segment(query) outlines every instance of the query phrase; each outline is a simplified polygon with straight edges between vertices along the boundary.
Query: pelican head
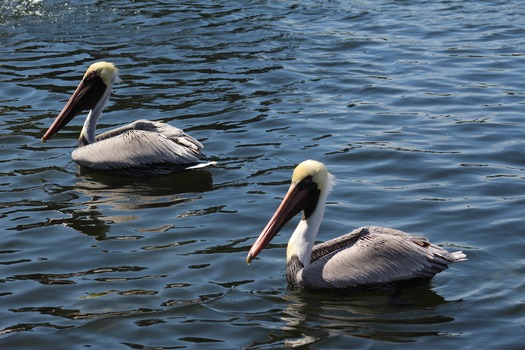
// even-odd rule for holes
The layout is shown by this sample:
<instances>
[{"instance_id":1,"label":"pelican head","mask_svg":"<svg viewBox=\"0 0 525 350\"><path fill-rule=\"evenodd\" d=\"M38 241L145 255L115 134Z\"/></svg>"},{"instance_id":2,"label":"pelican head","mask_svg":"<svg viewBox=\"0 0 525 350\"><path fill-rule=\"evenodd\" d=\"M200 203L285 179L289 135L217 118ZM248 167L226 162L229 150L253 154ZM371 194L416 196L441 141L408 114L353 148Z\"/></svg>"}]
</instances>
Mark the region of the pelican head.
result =
<instances>
[{"instance_id":1,"label":"pelican head","mask_svg":"<svg viewBox=\"0 0 525 350\"><path fill-rule=\"evenodd\" d=\"M324 201L332 186L331 176L323 163L313 160L306 160L299 164L293 172L291 184L288 191L280 205L249 251L246 261L249 264L271 240L294 216L303 211L303 220L308 220L315 211L320 201L323 201L323 205L318 207L324 207ZM324 210L320 214L324 214Z\"/></svg>"},{"instance_id":2,"label":"pelican head","mask_svg":"<svg viewBox=\"0 0 525 350\"><path fill-rule=\"evenodd\" d=\"M42 138L42 142L44 142L60 130L66 125L77 115L83 111L88 110L95 111L93 118L95 123L109 97L113 85L118 79L118 71L113 63L105 62L98 62L91 65L86 72L82 80L71 97L48 130Z\"/></svg>"}]
</instances>

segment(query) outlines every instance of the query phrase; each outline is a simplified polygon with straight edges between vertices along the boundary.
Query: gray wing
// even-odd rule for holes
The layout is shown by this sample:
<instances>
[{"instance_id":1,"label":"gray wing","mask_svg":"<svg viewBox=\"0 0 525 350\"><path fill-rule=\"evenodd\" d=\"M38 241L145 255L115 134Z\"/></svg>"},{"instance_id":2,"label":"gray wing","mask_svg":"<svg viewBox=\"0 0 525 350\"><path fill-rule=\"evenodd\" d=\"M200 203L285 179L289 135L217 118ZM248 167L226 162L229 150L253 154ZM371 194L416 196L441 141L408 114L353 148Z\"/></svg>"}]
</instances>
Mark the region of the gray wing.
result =
<instances>
[{"instance_id":1,"label":"gray wing","mask_svg":"<svg viewBox=\"0 0 525 350\"><path fill-rule=\"evenodd\" d=\"M110 170L141 167L153 164L191 165L199 162L204 157L200 152L203 147L201 143L177 128L164 123L142 120L138 121L104 133L97 136L97 142L77 148L72 155L73 160L80 165L99 170Z\"/></svg>"},{"instance_id":2,"label":"gray wing","mask_svg":"<svg viewBox=\"0 0 525 350\"><path fill-rule=\"evenodd\" d=\"M448 267L449 263L465 260L465 255L460 252L451 253L431 243L425 237L416 237L401 231L382 227L372 226L357 229L348 234L318 245L313 249L311 265L303 270L303 282L312 288L349 288L359 286L387 284L400 281L421 278L430 278Z\"/></svg>"}]
</instances>

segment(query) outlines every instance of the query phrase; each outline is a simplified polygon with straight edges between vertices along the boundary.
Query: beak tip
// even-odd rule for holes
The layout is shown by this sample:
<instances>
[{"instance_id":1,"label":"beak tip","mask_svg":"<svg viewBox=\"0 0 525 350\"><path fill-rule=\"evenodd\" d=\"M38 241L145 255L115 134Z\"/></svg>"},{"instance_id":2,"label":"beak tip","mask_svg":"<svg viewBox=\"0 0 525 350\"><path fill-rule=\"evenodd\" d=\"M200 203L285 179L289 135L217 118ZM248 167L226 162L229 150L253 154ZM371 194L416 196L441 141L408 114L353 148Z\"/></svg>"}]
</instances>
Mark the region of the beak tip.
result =
<instances>
[{"instance_id":1,"label":"beak tip","mask_svg":"<svg viewBox=\"0 0 525 350\"><path fill-rule=\"evenodd\" d=\"M246 262L249 266L250 264L253 259L251 253L249 253L246 259Z\"/></svg>"},{"instance_id":2,"label":"beak tip","mask_svg":"<svg viewBox=\"0 0 525 350\"><path fill-rule=\"evenodd\" d=\"M46 142L46 141L45 137L42 137L41 140L41 142L45 144Z\"/></svg>"}]
</instances>

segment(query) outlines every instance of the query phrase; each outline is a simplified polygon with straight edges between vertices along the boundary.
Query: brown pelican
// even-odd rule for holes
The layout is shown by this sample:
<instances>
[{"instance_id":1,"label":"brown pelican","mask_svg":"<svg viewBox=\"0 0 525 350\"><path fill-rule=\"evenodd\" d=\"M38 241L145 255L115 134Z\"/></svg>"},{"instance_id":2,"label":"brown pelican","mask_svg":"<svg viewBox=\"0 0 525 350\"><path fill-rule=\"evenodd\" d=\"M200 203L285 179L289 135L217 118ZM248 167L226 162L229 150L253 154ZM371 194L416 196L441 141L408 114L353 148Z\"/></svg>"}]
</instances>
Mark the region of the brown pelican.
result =
<instances>
[{"instance_id":1,"label":"brown pelican","mask_svg":"<svg viewBox=\"0 0 525 350\"><path fill-rule=\"evenodd\" d=\"M81 166L96 170L134 176L167 174L176 171L198 168L215 164L215 162L204 162L204 157L201 152L202 144L182 130L164 123L154 121L140 120L95 136L96 125L104 107L108 100L114 83L119 81L118 70L111 62L98 62L91 65L86 72L82 80L65 106L42 138L43 143L60 130L77 115L84 110L90 110L81 131L77 149L72 152L72 159Z\"/></svg>"},{"instance_id":2,"label":"brown pelican","mask_svg":"<svg viewBox=\"0 0 525 350\"><path fill-rule=\"evenodd\" d=\"M314 246L314 242L324 215L326 198L332 187L332 177L322 163L310 159L298 165L293 173L291 185L281 204L251 248L245 261L249 264L293 216L303 210L303 217L288 242L286 273L288 284L292 287L303 287L313 289L331 289L381 287L402 285L408 282L421 282L430 280L434 275L447 268L450 263L466 260L466 256L461 251L450 253L438 246L431 243L424 237L417 237L395 229L374 226L358 228L347 234Z\"/></svg>"}]
</instances>

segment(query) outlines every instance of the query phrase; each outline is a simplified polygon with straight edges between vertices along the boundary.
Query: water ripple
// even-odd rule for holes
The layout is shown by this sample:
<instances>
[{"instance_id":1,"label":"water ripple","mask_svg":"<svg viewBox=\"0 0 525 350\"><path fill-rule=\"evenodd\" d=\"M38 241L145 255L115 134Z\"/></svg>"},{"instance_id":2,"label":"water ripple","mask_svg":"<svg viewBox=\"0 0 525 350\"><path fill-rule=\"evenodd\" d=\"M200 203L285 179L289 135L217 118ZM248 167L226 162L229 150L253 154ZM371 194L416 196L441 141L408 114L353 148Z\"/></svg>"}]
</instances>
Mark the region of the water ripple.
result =
<instances>
[{"instance_id":1,"label":"water ripple","mask_svg":"<svg viewBox=\"0 0 525 350\"><path fill-rule=\"evenodd\" d=\"M0 224L2 229L0 256L0 309L5 319L0 328L1 348L125 348L271 349L281 347L341 348L385 346L402 349L412 343L433 348L450 346L508 348L523 343L523 251L525 171L523 160L523 79L525 8L519 1L423 1L418 3L380 0L361 2L307 0L299 3L280 1L201 2L75 0L71 1L7 0L0 3L0 139ZM470 260L439 275L429 286L392 293L315 293L287 290L284 275L284 259L289 226L267 247L262 257L248 267L244 264L245 254L284 194L294 165L308 157L324 161L338 182L330 197L319 240L326 240L360 225L378 224L425 235L442 246L465 250ZM207 156L218 162L217 168L156 178L130 179L79 171L70 158L83 122L80 116L45 145L39 140L80 80L87 66L97 60L111 60L119 67L122 80L116 87L98 128L103 131L140 118L165 121L182 128L204 143Z\"/></svg>"}]
</instances>

